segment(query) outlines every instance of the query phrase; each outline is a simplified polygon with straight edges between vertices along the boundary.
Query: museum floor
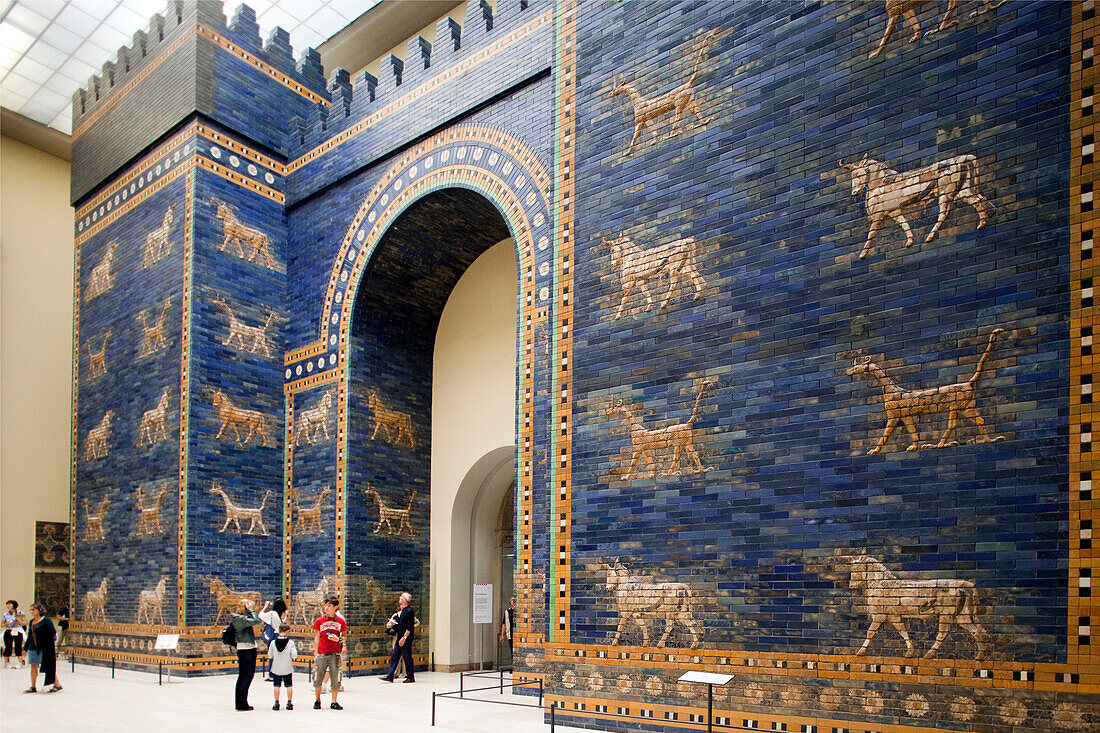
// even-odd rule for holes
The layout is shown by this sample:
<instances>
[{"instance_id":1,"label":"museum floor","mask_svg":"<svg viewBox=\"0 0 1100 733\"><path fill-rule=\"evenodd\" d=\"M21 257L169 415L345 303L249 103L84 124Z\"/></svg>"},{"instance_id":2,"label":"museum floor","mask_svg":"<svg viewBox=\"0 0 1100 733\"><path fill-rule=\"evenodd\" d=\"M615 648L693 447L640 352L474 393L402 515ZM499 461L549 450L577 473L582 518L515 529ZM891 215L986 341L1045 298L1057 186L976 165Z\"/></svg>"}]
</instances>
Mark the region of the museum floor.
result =
<instances>
[{"instance_id":1,"label":"museum floor","mask_svg":"<svg viewBox=\"0 0 1100 733\"><path fill-rule=\"evenodd\" d=\"M483 733L488 730L524 733L550 730L536 709L447 699L437 701L437 725L430 727L432 692L454 691L459 687L459 674L418 673L416 685L386 684L371 676L345 679L345 688L338 698L344 711L329 710L329 695L323 695L323 710L312 710L313 696L305 673L296 674L296 703L294 711L272 711L272 688L258 674L250 692L251 712L239 713L233 710L234 677L226 676L174 680L170 685L158 686L156 675L119 670L112 681L109 668L77 665L75 675L65 660L60 669L64 690L56 694L21 694L29 685L28 670L0 669L0 729L7 730L68 730L86 733L126 730L185 731L241 731L243 725L252 730L299 732L303 727L323 725L326 733L345 731L388 730L406 733ZM496 691L478 695L535 704L535 698L502 697ZM578 731L558 726L559 731Z\"/></svg>"}]
</instances>

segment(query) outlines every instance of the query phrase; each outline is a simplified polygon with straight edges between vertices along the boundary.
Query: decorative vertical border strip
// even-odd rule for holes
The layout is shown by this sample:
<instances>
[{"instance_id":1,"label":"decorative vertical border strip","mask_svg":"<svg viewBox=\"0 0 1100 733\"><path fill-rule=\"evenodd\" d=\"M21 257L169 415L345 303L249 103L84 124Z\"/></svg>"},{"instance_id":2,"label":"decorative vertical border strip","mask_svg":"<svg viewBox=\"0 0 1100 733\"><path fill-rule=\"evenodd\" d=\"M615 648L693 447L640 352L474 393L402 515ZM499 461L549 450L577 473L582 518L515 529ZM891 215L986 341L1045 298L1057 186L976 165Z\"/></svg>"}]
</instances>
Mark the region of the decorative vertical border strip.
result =
<instances>
[{"instance_id":1,"label":"decorative vertical border strip","mask_svg":"<svg viewBox=\"0 0 1100 733\"><path fill-rule=\"evenodd\" d=\"M77 484L78 438L78 405L81 343L79 335L80 331L81 275L81 246L75 245L74 251L73 294L73 323L72 340L73 346L71 380L70 471L70 533L69 537L70 545L69 581L70 585L70 619L76 619L76 552L78 543L77 522L77 503L75 493Z\"/></svg>"},{"instance_id":2,"label":"decorative vertical border strip","mask_svg":"<svg viewBox=\"0 0 1100 733\"><path fill-rule=\"evenodd\" d=\"M336 466L336 477L334 489L334 571L338 588L342 589L346 571L345 563L346 555L344 544L346 536L346 519L347 513L345 504L348 493L346 485L347 475L348 436L350 432L347 428L348 404L348 370L342 359L340 365L333 375L338 384L337 403L336 443L337 447ZM346 343L346 335L341 342L342 348Z\"/></svg>"},{"instance_id":3,"label":"decorative vertical border strip","mask_svg":"<svg viewBox=\"0 0 1100 733\"><path fill-rule=\"evenodd\" d=\"M1091 633L1098 615L1092 589L1092 579L1100 567L1092 542L1092 524L1098 513L1092 489L1094 462L1093 424L1097 418L1093 405L1093 387L1097 373L1093 340L1094 318L1093 281L1097 268L1093 255L1093 234L1097 222L1094 200L1096 179L1095 146L1094 88L1097 75L1093 60L1093 47L1098 28L1095 0L1073 4L1072 14L1070 85L1070 182L1071 254L1070 293L1071 299L1070 346L1069 557L1067 639L1067 662L1084 688L1100 685L1100 651Z\"/></svg>"},{"instance_id":4,"label":"decorative vertical border strip","mask_svg":"<svg viewBox=\"0 0 1100 733\"><path fill-rule=\"evenodd\" d=\"M181 304L180 409L180 422L178 483L177 616L176 624L181 627L186 623L187 535L187 496L190 425L190 401L191 331L194 259L194 201L195 181L194 158L187 160L184 225L182 296Z\"/></svg>"},{"instance_id":5,"label":"decorative vertical border strip","mask_svg":"<svg viewBox=\"0 0 1100 733\"><path fill-rule=\"evenodd\" d=\"M572 310L571 297L574 222L575 162L575 97L577 0L561 0L556 25L558 62L555 75L556 124L554 145L556 186L554 199L555 243L554 293L557 303L552 339L554 359L552 365L551 460L547 461L551 479L549 524L551 560L547 582L550 587L547 625L549 642L567 643L570 639L571 557L571 446L572 409L571 366L572 340L570 336Z\"/></svg>"},{"instance_id":6,"label":"decorative vertical border strip","mask_svg":"<svg viewBox=\"0 0 1100 733\"><path fill-rule=\"evenodd\" d=\"M286 399L284 429L284 500L283 504L284 550L283 597L290 597L292 593L293 565L293 502L291 496L294 478L293 464L295 447L294 426L297 394L315 388L320 385L334 383L340 388L340 370L334 370L284 386L284 392ZM344 463L342 456L347 452L341 450L344 443L343 433L341 429L343 417L346 413L345 405L338 401L336 446L337 454L337 472L336 505L334 521L337 545L334 557L339 558L344 524L340 517L344 514L342 500L344 494L339 487ZM334 561L334 573L337 577L338 587L341 582L344 568L338 561Z\"/></svg>"}]
</instances>

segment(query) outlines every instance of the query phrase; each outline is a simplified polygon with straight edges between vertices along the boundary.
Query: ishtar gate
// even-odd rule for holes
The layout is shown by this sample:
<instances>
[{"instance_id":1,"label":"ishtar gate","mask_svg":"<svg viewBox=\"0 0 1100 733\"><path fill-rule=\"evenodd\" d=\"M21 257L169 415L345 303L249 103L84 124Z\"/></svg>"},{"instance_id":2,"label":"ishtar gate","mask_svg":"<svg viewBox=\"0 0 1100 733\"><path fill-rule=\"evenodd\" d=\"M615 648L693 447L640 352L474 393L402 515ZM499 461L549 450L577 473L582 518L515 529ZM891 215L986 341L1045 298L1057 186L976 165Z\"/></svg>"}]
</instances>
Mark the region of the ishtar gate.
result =
<instances>
[{"instance_id":1,"label":"ishtar gate","mask_svg":"<svg viewBox=\"0 0 1100 733\"><path fill-rule=\"evenodd\" d=\"M71 460L71 644L100 663L147 664L156 633L180 633L180 671L200 675L230 666L218 633L240 598L285 598L299 634L334 593L350 626L349 673L381 673L392 640L382 627L400 591L412 592L421 622L414 661L456 671L486 658L469 619L470 582L495 583L494 617L514 587L518 607L512 654L517 678L541 681L559 722L598 728L670 730L701 730L707 694L677 678L689 670L735 675L713 698L715 724L784 731L1095 730L1100 726L1100 646L1090 644L1095 615L1092 462L1095 1L597 2L593 0L473 0L367 70L324 69L314 48L294 50L279 27L263 40L252 8L172 1L73 98L72 201L76 214ZM482 401L470 393L443 404L441 329L464 274L493 257L505 274L505 300L474 297L468 328L503 317L504 438L475 451L461 442L482 428ZM492 518L471 510L492 500Z\"/></svg>"}]
</instances>

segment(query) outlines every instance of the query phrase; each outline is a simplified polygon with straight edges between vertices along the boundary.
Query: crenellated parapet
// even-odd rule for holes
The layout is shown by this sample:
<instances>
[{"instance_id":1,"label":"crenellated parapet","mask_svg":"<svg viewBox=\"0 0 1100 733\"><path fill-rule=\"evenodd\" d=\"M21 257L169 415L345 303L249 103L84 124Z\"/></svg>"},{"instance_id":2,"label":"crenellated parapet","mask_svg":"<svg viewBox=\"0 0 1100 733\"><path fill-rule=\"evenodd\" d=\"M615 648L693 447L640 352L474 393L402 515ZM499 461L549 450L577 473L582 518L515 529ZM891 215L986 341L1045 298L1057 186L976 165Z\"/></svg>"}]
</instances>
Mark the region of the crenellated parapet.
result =
<instances>
[{"instance_id":1,"label":"crenellated parapet","mask_svg":"<svg viewBox=\"0 0 1100 733\"><path fill-rule=\"evenodd\" d=\"M317 104L328 108L311 110L309 114L292 126L291 156L295 157L323 143L415 87L448 71L486 49L489 45L553 6L546 0L500 0L495 11L486 0L469 0L464 25L449 17L441 18L437 24L434 43L419 35L409 41L404 60L391 53L381 60L378 77L366 71L359 74L349 88L341 87L343 105ZM346 74L341 68L334 72Z\"/></svg>"},{"instance_id":2,"label":"crenellated parapet","mask_svg":"<svg viewBox=\"0 0 1100 733\"><path fill-rule=\"evenodd\" d=\"M364 71L351 78L342 68L331 71L327 102L314 103L308 111L290 120L287 148L293 181L288 201L305 194L314 186L325 186L332 168L325 155L338 146L360 158L384 153L374 141L385 139L391 144L402 144L389 134L408 140L431 130L428 120L441 114L455 119L531 75L549 68L553 57L553 2L549 0L501 0L495 9L485 0L469 0L464 24L446 16L437 22L434 42L420 35L410 39L403 59L392 53L380 59L377 75ZM380 130L380 137L362 134L369 128Z\"/></svg>"},{"instance_id":3,"label":"crenellated parapet","mask_svg":"<svg viewBox=\"0 0 1100 733\"><path fill-rule=\"evenodd\" d=\"M162 13L155 14L146 28L135 33L130 44L123 47L73 97L73 202L79 199L171 129L198 112L250 137L279 155L285 154L289 117L305 116L312 104L328 105L330 97L319 55L312 47L303 50L296 61L288 32L276 27L263 41L254 9L242 4L228 19L219 0L171 0Z\"/></svg>"}]
</instances>

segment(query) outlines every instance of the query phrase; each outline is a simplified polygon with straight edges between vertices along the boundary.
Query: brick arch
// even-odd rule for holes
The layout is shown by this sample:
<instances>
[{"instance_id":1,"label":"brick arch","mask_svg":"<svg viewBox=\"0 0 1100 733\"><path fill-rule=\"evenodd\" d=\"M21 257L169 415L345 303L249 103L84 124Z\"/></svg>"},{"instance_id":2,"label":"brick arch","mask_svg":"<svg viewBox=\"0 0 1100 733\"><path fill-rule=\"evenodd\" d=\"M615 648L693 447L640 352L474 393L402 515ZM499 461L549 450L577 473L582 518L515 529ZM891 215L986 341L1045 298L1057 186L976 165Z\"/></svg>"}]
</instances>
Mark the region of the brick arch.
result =
<instances>
[{"instance_id":1,"label":"brick arch","mask_svg":"<svg viewBox=\"0 0 1100 733\"><path fill-rule=\"evenodd\" d=\"M342 582L344 571L347 488L348 352L356 292L379 243L404 211L433 192L457 188L475 191L495 207L507 226L516 248L520 299L518 317L521 322L537 308L552 308L555 251L550 206L550 178L540 160L522 143L507 133L485 126L457 126L432 137L406 153L382 174L353 217L333 263L325 297L318 342L288 354L285 360L288 402L288 421L293 419L294 394L324 382L338 383L335 500L335 572ZM517 358L519 371L530 373L533 355L526 349ZM292 465L293 445L287 444L287 466Z\"/></svg>"}]
</instances>

